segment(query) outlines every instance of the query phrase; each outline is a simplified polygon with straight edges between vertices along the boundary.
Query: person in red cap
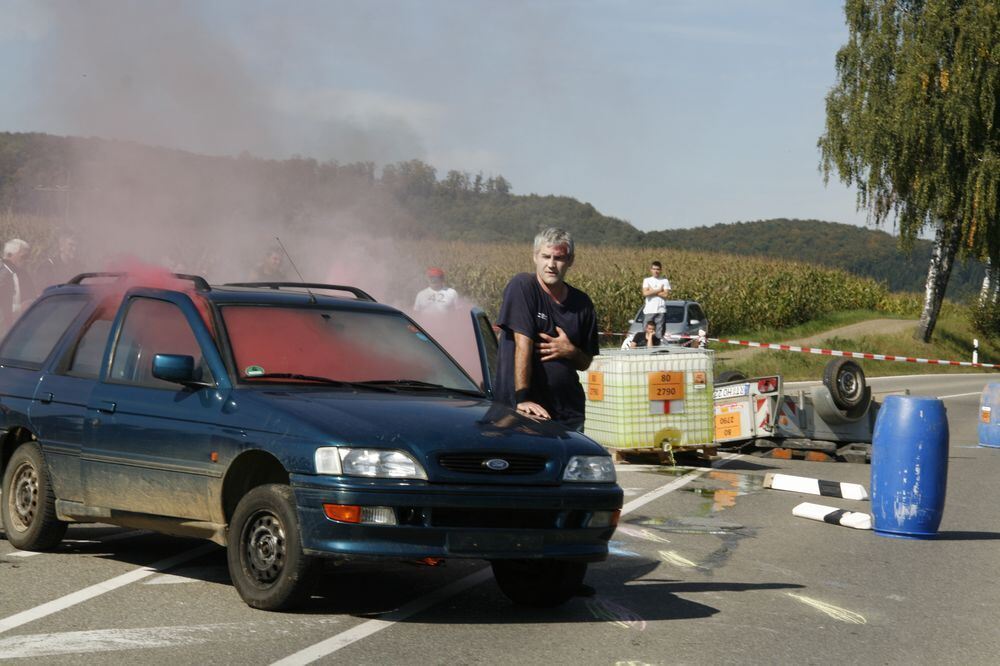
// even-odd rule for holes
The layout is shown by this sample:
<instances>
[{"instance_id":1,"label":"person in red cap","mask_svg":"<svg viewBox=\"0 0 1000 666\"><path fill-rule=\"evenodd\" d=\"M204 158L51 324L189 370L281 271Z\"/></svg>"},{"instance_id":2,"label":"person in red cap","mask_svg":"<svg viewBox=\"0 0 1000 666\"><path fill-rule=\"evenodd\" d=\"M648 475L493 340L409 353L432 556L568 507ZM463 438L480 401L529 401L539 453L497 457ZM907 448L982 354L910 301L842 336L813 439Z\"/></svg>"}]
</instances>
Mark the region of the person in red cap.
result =
<instances>
[{"instance_id":1,"label":"person in red cap","mask_svg":"<svg viewBox=\"0 0 1000 666\"><path fill-rule=\"evenodd\" d=\"M414 303L414 311L418 313L424 312L435 313L447 312L456 309L458 294L452 287L445 287L444 280L444 271L437 267L427 268L426 275L429 286L418 293Z\"/></svg>"}]
</instances>

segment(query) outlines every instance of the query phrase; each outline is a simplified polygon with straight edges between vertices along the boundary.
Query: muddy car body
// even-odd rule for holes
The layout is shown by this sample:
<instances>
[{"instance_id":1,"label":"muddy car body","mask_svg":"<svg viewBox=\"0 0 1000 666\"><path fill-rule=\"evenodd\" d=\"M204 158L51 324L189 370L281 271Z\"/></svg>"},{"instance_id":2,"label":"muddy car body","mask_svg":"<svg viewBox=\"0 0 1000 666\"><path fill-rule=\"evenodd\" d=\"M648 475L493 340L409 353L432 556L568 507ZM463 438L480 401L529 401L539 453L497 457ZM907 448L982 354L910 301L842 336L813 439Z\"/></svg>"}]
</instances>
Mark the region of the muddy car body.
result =
<instances>
[{"instance_id":1,"label":"muddy car body","mask_svg":"<svg viewBox=\"0 0 1000 666\"><path fill-rule=\"evenodd\" d=\"M68 284L48 289L0 343L2 514L8 540L18 548L44 550L58 544L69 521L100 522L210 539L227 547L232 582L248 605L268 609L287 608L308 596L310 573L318 558L479 558L491 561L500 587L514 602L550 606L566 600L581 583L588 562L603 560L623 501L609 456L597 443L555 424L530 420L490 400L489 371L479 387L412 319L352 288L347 299L288 284L210 287L198 277L191 287L132 287L115 294L81 276ZM482 335L490 329L482 313L472 312L482 358L488 358L494 341Z\"/></svg>"}]
</instances>

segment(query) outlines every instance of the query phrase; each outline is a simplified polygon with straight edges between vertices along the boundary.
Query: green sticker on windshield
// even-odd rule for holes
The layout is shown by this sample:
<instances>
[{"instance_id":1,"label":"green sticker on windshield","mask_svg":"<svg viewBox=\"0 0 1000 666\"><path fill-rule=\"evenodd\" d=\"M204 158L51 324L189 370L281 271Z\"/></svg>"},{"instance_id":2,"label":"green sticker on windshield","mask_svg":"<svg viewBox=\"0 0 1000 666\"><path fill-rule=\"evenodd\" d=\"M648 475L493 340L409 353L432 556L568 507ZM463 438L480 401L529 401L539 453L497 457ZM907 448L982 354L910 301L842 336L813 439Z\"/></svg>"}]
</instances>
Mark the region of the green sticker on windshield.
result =
<instances>
[{"instance_id":1,"label":"green sticker on windshield","mask_svg":"<svg viewBox=\"0 0 1000 666\"><path fill-rule=\"evenodd\" d=\"M258 365L252 365L247 367L244 371L244 376L251 377L260 376L265 374L264 368Z\"/></svg>"}]
</instances>

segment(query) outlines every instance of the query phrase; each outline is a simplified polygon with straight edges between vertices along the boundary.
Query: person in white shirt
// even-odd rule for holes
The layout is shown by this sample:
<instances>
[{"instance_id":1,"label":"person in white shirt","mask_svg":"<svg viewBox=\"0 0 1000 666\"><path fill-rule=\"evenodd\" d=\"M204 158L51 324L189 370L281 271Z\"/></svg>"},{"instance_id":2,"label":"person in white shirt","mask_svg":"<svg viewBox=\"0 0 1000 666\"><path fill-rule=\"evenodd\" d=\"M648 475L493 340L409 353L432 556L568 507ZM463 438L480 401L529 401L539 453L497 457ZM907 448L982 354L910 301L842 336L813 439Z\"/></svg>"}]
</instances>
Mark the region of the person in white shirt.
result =
<instances>
[{"instance_id":1,"label":"person in white shirt","mask_svg":"<svg viewBox=\"0 0 1000 666\"><path fill-rule=\"evenodd\" d=\"M454 310L457 305L458 294L454 288L444 286L444 271L436 267L432 267L427 270L426 274L429 286L418 293L414 303L414 311L418 313L422 312L441 313Z\"/></svg>"},{"instance_id":2,"label":"person in white shirt","mask_svg":"<svg viewBox=\"0 0 1000 666\"><path fill-rule=\"evenodd\" d=\"M25 267L29 255L30 245L24 240L16 238L8 241L4 244L2 262L0 262L0 332L6 331L23 310L27 308L35 296L31 278Z\"/></svg>"},{"instance_id":3,"label":"person in white shirt","mask_svg":"<svg viewBox=\"0 0 1000 666\"><path fill-rule=\"evenodd\" d=\"M662 340L665 330L666 300L670 297L671 287L669 280L665 277L661 277L662 267L660 261L652 261L650 267L650 276L644 279L642 285L642 294L646 301L643 310L645 322L654 322L656 327L656 333Z\"/></svg>"}]
</instances>

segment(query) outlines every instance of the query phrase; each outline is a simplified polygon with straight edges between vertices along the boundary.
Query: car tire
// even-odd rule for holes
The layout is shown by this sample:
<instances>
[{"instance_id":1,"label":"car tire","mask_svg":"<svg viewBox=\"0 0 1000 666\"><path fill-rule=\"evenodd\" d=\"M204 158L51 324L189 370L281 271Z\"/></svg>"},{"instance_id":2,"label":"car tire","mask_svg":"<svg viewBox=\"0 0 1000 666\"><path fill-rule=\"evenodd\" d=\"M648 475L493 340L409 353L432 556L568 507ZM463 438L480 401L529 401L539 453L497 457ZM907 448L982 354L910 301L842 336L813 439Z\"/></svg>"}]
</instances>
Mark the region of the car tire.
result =
<instances>
[{"instance_id":1,"label":"car tire","mask_svg":"<svg viewBox=\"0 0 1000 666\"><path fill-rule=\"evenodd\" d=\"M300 604L308 597L314 560L303 552L300 527L291 488L281 484L270 484L253 488L239 501L230 523L227 538L227 560L232 583L243 600L251 607L269 611L285 610Z\"/></svg>"},{"instance_id":2,"label":"car tire","mask_svg":"<svg viewBox=\"0 0 1000 666\"><path fill-rule=\"evenodd\" d=\"M11 545L21 550L40 551L48 550L60 543L68 527L67 523L59 520L56 515L54 494L49 477L49 473L40 447L37 442L26 442L15 449L8 463L2 484L2 519L7 539Z\"/></svg>"},{"instance_id":3,"label":"car tire","mask_svg":"<svg viewBox=\"0 0 1000 666\"><path fill-rule=\"evenodd\" d=\"M716 380L716 383L723 383L733 381L739 381L746 380L747 378L744 373L737 370L728 370L719 374Z\"/></svg>"},{"instance_id":4,"label":"car tire","mask_svg":"<svg viewBox=\"0 0 1000 666\"><path fill-rule=\"evenodd\" d=\"M558 606L566 602L580 591L587 568L587 562L563 560L496 560L491 562L495 579L502 592L515 604L540 608L546 608Z\"/></svg>"},{"instance_id":5,"label":"car tire","mask_svg":"<svg viewBox=\"0 0 1000 666\"><path fill-rule=\"evenodd\" d=\"M839 358L829 361L824 370L823 383L829 391L835 405L844 410L851 410L862 404L867 397L865 375L859 364L850 359L844 358Z\"/></svg>"}]
</instances>

